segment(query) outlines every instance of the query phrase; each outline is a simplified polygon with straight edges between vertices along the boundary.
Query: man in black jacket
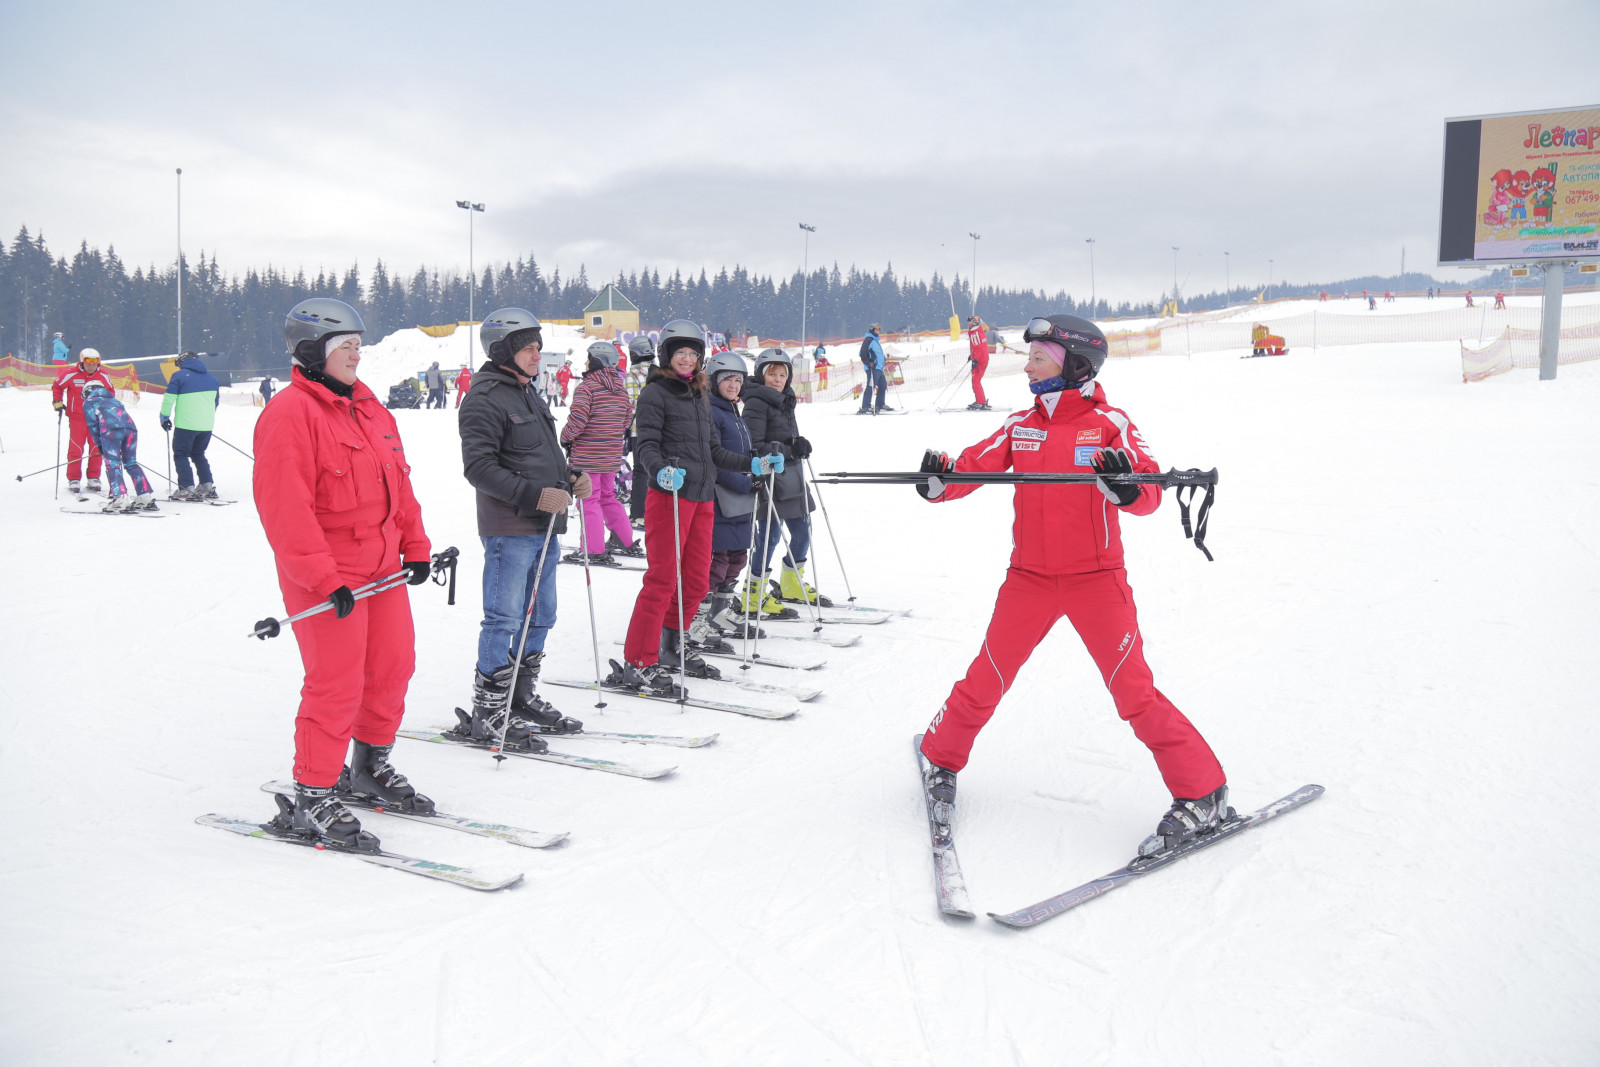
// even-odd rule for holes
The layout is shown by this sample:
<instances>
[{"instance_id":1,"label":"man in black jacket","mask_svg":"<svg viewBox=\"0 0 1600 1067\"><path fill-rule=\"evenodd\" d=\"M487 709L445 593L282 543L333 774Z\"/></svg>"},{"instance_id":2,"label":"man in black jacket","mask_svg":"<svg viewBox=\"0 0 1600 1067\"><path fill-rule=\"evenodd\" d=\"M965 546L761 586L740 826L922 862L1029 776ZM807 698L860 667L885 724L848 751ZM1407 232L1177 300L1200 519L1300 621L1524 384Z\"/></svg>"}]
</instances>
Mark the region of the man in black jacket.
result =
<instances>
[{"instance_id":1,"label":"man in black jacket","mask_svg":"<svg viewBox=\"0 0 1600 1067\"><path fill-rule=\"evenodd\" d=\"M568 468L552 415L531 384L538 376L543 333L536 317L521 308L508 308L484 317L479 338L487 357L457 412L465 476L475 489L477 521L484 552L483 593L484 613L477 652L472 715L456 728L476 740L496 739L504 728L507 748L540 752L547 747L537 734L578 731L582 724L561 714L535 693L546 636L556 618L556 569L561 552L557 536L565 531L567 506L590 493L590 478ZM538 589L522 646L522 633L536 582ZM519 668L513 669L520 646L523 657Z\"/></svg>"}]
</instances>

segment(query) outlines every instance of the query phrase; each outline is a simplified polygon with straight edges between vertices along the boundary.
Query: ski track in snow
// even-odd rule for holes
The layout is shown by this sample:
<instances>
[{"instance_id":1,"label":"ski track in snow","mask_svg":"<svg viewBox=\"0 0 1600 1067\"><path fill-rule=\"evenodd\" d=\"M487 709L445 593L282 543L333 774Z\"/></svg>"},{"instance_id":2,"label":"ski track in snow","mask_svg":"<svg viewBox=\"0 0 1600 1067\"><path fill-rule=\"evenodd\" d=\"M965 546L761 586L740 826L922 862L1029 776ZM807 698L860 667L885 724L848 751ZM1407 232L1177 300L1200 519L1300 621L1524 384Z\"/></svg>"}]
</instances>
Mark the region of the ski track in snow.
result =
<instances>
[{"instance_id":1,"label":"ski track in snow","mask_svg":"<svg viewBox=\"0 0 1600 1067\"><path fill-rule=\"evenodd\" d=\"M1453 343L1333 347L1254 362L1232 353L1110 361L1102 375L1111 403L1130 412L1163 465L1220 468L1209 564L1182 538L1173 501L1122 529L1157 684L1199 725L1229 770L1235 806L1251 809L1308 781L1329 789L1316 804L1027 932L938 915L922 804L908 747L978 649L1010 547L1010 493L995 488L935 509L898 487L822 486L859 600L916 611L873 628L808 676L826 692L787 722L733 716L550 688L558 707L598 729L722 735L714 746L671 752L678 773L655 783L401 740L394 760L449 812L572 835L565 845L537 852L372 814L364 821L391 850L476 867L524 870L520 887L481 895L316 852L251 843L192 824L207 810L264 820L274 808L258 784L288 775L301 666L291 633L264 643L244 637L256 619L284 612L241 455L219 444L210 455L231 508L183 508L163 523L63 520L47 476L14 480L55 460L48 394L0 389L0 537L17 556L0 621L0 774L27 804L1 877L0 1059L9 1064L384 1062L408 1064L1447 1063L1579 1064L1600 1058L1600 920L1590 905L1600 863L1574 836L1595 764L1600 510L1589 468L1600 453L1600 364L1565 366L1553 385L1526 371L1463 386ZM1010 910L1124 864L1167 802L1151 760L1121 721L1069 625L1042 642L976 746L958 800L957 848L978 911ZM461 547L456 607L433 585L410 590L420 652L405 724L442 727L469 701L482 560L450 410L397 412L434 548ZM817 470L908 469L926 448L963 449L1028 400L1021 377L990 379L997 411L978 417L855 418L850 401L800 409ZM594 669L581 570L563 568L548 671L586 678ZM375 392L465 344L408 332L366 349L361 374ZM602 656L627 625L637 575L594 581ZM148 471L164 471L155 397L133 407ZM665 749L562 740L578 754L650 763ZM255 409L223 405L217 432L248 449ZM811 572L830 595L845 592L825 531ZM896 393L890 403L931 407L934 392ZM753 678L788 685L794 672L756 668Z\"/></svg>"}]
</instances>

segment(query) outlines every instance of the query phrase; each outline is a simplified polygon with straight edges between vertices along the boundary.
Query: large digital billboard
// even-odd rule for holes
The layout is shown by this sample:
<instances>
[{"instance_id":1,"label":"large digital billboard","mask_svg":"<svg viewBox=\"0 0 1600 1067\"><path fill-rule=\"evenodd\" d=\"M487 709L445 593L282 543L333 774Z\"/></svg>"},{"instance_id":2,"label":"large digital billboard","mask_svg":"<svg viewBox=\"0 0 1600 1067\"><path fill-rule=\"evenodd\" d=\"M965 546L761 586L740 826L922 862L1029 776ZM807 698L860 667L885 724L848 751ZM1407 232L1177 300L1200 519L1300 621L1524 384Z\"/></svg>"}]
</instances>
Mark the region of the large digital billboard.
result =
<instances>
[{"instance_id":1,"label":"large digital billboard","mask_svg":"<svg viewBox=\"0 0 1600 1067\"><path fill-rule=\"evenodd\" d=\"M1460 265L1566 259L1600 258L1600 107L1450 119L1446 121L1440 231L1439 265Z\"/></svg>"}]
</instances>

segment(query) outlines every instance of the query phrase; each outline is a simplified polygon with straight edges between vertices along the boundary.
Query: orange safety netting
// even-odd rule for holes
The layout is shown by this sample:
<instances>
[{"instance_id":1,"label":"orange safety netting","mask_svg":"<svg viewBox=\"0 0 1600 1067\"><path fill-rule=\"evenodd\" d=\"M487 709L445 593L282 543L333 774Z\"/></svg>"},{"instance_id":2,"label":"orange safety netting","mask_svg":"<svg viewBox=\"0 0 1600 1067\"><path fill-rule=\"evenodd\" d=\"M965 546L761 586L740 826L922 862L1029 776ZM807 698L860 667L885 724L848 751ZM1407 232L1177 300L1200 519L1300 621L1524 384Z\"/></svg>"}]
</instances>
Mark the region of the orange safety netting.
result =
<instances>
[{"instance_id":1,"label":"orange safety netting","mask_svg":"<svg viewBox=\"0 0 1600 1067\"><path fill-rule=\"evenodd\" d=\"M20 388L39 388L51 386L63 370L76 365L71 363L49 364L37 364L12 356L0 357L0 382ZM146 391L165 393L165 385L142 380L136 367L130 364L118 366L102 362L102 369L115 389L135 392Z\"/></svg>"}]
</instances>

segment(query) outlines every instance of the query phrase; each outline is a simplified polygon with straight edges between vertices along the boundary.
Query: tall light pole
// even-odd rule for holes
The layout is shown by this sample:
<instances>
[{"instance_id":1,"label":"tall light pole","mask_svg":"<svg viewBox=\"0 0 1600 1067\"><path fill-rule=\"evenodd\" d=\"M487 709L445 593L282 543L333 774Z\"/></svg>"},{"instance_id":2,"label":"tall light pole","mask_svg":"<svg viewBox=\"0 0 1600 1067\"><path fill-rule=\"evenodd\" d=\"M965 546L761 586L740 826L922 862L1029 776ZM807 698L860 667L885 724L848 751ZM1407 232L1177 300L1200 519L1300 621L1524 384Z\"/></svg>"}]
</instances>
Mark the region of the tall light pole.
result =
<instances>
[{"instance_id":1,"label":"tall light pole","mask_svg":"<svg viewBox=\"0 0 1600 1067\"><path fill-rule=\"evenodd\" d=\"M471 324L474 320L474 298L475 282L473 213L485 211L485 205L481 203L473 203L469 200L457 200L456 205L460 208L467 210L469 219L469 309L468 328L466 332L468 348L467 365L471 365L473 356Z\"/></svg>"},{"instance_id":2,"label":"tall light pole","mask_svg":"<svg viewBox=\"0 0 1600 1067\"><path fill-rule=\"evenodd\" d=\"M976 272L977 241L981 239L981 235L975 232L969 232L969 236L974 240L973 251L972 286L972 309L971 314L975 316L977 299Z\"/></svg>"},{"instance_id":3,"label":"tall light pole","mask_svg":"<svg viewBox=\"0 0 1600 1067\"><path fill-rule=\"evenodd\" d=\"M1089 247L1089 251L1091 270L1091 292L1090 313L1089 318L1093 318L1097 302L1095 292L1094 246L1097 240L1093 237L1085 239Z\"/></svg>"},{"instance_id":4,"label":"tall light pole","mask_svg":"<svg viewBox=\"0 0 1600 1067\"><path fill-rule=\"evenodd\" d=\"M1231 261L1229 258L1232 252L1224 251L1225 263L1225 307L1228 302L1228 295L1231 291Z\"/></svg>"},{"instance_id":5,"label":"tall light pole","mask_svg":"<svg viewBox=\"0 0 1600 1067\"><path fill-rule=\"evenodd\" d=\"M1274 277L1273 270L1274 260L1269 257L1269 281L1268 290L1270 290Z\"/></svg>"},{"instance_id":6,"label":"tall light pole","mask_svg":"<svg viewBox=\"0 0 1600 1067\"><path fill-rule=\"evenodd\" d=\"M805 233L803 240L802 297L802 327L801 354L804 355L806 342L806 316L808 300L808 244L810 234L816 232L816 227L800 222L799 226Z\"/></svg>"},{"instance_id":7,"label":"tall light pole","mask_svg":"<svg viewBox=\"0 0 1600 1067\"><path fill-rule=\"evenodd\" d=\"M1174 256L1174 283L1172 291L1172 299L1175 305L1178 300L1178 254L1181 249L1177 246L1171 246Z\"/></svg>"},{"instance_id":8,"label":"tall light pole","mask_svg":"<svg viewBox=\"0 0 1600 1067\"><path fill-rule=\"evenodd\" d=\"M182 307L183 285L183 269L181 231L181 168L176 168L177 210L177 224L176 229L177 245L177 353L183 352L182 337Z\"/></svg>"}]
</instances>

